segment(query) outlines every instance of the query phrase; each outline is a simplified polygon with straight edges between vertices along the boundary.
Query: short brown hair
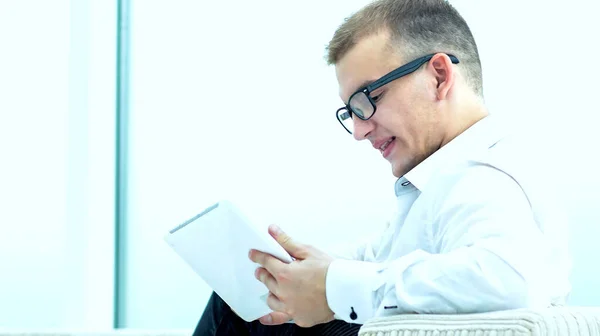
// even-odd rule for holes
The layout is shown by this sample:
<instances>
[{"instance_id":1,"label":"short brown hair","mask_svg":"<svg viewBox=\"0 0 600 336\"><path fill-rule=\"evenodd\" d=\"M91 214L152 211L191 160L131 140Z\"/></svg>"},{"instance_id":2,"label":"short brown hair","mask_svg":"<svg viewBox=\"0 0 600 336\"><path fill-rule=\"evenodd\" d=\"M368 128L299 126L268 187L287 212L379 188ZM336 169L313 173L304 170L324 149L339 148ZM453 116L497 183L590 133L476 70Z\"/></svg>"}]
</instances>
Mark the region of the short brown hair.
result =
<instances>
[{"instance_id":1,"label":"short brown hair","mask_svg":"<svg viewBox=\"0 0 600 336\"><path fill-rule=\"evenodd\" d=\"M371 3L347 19L336 31L327 48L327 61L329 65L336 64L360 39L384 30L388 30L390 34L390 46L398 51L400 55L408 61L430 53L444 52L455 55L459 60L468 84L479 96L483 96L481 63L474 38L466 22L454 7L445 0L378 0Z\"/></svg>"}]
</instances>

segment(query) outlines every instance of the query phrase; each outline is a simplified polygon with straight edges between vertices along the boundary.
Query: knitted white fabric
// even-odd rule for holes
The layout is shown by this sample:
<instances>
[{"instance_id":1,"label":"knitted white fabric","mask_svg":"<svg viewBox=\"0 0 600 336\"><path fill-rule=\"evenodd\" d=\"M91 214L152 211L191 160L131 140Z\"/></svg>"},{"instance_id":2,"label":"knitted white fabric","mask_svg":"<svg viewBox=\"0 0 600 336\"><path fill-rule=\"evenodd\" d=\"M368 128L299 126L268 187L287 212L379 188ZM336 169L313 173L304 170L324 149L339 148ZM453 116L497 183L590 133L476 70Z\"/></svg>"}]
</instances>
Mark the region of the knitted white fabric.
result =
<instances>
[{"instance_id":1,"label":"knitted white fabric","mask_svg":"<svg viewBox=\"0 0 600 336\"><path fill-rule=\"evenodd\" d=\"M532 310L524 309L475 314L459 315L403 315L373 319L364 324L360 331L359 336L515 336L600 336L600 308L594 307L554 307L541 310Z\"/></svg>"}]
</instances>

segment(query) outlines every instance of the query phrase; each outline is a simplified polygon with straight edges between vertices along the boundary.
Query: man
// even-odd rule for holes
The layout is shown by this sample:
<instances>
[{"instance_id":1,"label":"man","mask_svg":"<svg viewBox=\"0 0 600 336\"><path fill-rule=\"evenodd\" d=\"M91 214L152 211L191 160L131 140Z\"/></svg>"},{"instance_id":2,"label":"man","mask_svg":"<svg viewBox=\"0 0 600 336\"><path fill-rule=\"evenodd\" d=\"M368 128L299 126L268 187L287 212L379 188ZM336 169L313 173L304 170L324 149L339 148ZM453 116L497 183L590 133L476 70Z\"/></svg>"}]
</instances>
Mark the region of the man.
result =
<instances>
[{"instance_id":1,"label":"man","mask_svg":"<svg viewBox=\"0 0 600 336\"><path fill-rule=\"evenodd\" d=\"M346 104L335 113L343 128L358 140L367 140L390 162L393 174L399 178L395 185L398 207L396 216L378 238L358 248L352 256L336 258L309 246L298 243L274 226L269 231L296 260L288 265L267 254L252 250L248 258L260 265L255 275L270 291L267 302L274 312L252 323L243 322L214 293L196 330L195 335L222 334L356 334L361 324L373 317L412 313L444 314L480 312L528 307L542 307L564 303L569 292L569 263L566 244L566 222L551 197L551 183L543 177L547 166L535 165L525 144L513 139L487 111L483 103L481 66L475 41L466 23L453 7L443 0L379 0L365 7L342 24L328 46L328 61L335 66L341 97Z\"/></svg>"}]
</instances>

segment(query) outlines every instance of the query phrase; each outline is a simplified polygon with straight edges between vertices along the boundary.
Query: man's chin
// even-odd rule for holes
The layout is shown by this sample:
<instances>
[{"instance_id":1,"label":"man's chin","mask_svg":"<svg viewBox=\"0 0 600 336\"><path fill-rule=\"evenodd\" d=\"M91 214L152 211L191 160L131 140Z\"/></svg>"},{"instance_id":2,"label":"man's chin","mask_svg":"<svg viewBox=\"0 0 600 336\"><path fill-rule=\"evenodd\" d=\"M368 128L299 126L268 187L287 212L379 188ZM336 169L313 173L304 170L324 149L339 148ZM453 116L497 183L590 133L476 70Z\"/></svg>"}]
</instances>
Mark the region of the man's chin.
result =
<instances>
[{"instance_id":1,"label":"man's chin","mask_svg":"<svg viewBox=\"0 0 600 336\"><path fill-rule=\"evenodd\" d=\"M399 161L391 161L391 167L393 175L397 178L399 178L403 176L411 170L414 166L408 162L401 160L397 160Z\"/></svg>"},{"instance_id":2,"label":"man's chin","mask_svg":"<svg viewBox=\"0 0 600 336\"><path fill-rule=\"evenodd\" d=\"M392 162L391 164L392 174L397 178L398 178L402 177L405 173L402 168L403 167L399 167Z\"/></svg>"}]
</instances>

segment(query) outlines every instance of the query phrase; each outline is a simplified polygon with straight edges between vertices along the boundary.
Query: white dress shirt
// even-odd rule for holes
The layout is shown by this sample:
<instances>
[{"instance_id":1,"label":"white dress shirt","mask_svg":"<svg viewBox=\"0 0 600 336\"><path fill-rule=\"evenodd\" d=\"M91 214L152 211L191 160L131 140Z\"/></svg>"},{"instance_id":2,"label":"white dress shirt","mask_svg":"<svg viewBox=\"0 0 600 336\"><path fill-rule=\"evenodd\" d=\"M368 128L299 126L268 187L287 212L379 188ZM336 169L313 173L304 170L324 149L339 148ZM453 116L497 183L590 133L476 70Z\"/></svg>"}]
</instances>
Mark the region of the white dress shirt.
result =
<instances>
[{"instance_id":1,"label":"white dress shirt","mask_svg":"<svg viewBox=\"0 0 600 336\"><path fill-rule=\"evenodd\" d=\"M512 136L496 117L488 116L471 127L425 160L396 182L397 212L383 233L360 247L344 259L336 259L329 267L326 279L326 293L328 304L338 319L361 324L374 317L411 313L443 314L480 312L528 307L535 308L564 303L570 291L570 260L567 247L567 219L554 194L556 176L548 176L551 167L541 163L534 148Z\"/></svg>"}]
</instances>

